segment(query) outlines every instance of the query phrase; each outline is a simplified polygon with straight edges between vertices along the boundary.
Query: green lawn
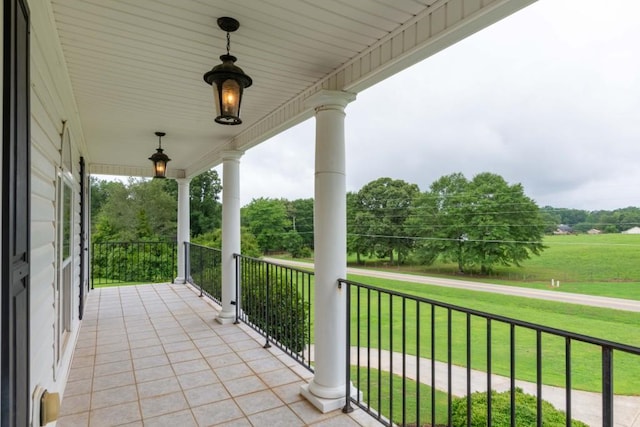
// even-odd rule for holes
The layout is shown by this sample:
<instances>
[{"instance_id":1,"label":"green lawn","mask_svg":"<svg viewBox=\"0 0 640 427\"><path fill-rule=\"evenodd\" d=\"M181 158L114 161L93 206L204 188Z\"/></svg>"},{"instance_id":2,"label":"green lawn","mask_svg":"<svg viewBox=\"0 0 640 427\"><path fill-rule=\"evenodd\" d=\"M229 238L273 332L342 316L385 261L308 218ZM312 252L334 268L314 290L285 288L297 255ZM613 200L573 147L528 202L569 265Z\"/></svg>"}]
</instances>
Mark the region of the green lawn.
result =
<instances>
[{"instance_id":1,"label":"green lawn","mask_svg":"<svg viewBox=\"0 0 640 427\"><path fill-rule=\"evenodd\" d=\"M432 286L365 277L351 276L353 280L472 309L504 316L635 346L640 346L640 313L636 313L465 290ZM366 292L361 292L360 309L361 324L354 323L358 317L356 295L352 296L352 319L353 334L360 330L360 344L402 351L402 324L407 325L404 345L408 353L415 354L419 349L421 357L432 357L430 328L432 312L428 305L422 304L418 313L414 302L403 303L399 298L390 303L384 296L379 303L375 293L370 301L366 302ZM599 347L577 343L572 348L572 371L574 388L592 391L601 391L600 364L601 352ZM565 376L564 339L544 335L542 340L543 362L543 383L564 387ZM536 334L530 330L516 329L516 375L519 380L536 381ZM615 353L614 364L616 393L640 395L640 385L635 378L640 378L640 356L630 356L625 353ZM492 357L492 372L508 376L510 367L509 350L509 326L494 321L491 327ZM487 321L473 316L471 323L472 368L486 371ZM454 312L451 316L452 360L455 365L466 366L466 315ZM434 353L437 360L447 361L447 310L437 307L433 313L436 328ZM377 337L378 324L383 333ZM366 321L367 316L371 316L369 326ZM355 335L352 342L356 344Z\"/></svg>"},{"instance_id":2,"label":"green lawn","mask_svg":"<svg viewBox=\"0 0 640 427\"><path fill-rule=\"evenodd\" d=\"M105 279L95 278L93 286L97 289L98 288L115 287L126 286L139 285L148 283L150 282L141 282L137 281L125 282L116 282L110 279Z\"/></svg>"},{"instance_id":3,"label":"green lawn","mask_svg":"<svg viewBox=\"0 0 640 427\"><path fill-rule=\"evenodd\" d=\"M403 383L402 377L373 369L368 369L364 367L351 367L352 384L364 394L361 402L377 410L385 417L392 420L398 425L415 425L416 420L420 420L420 426L431 422L432 412L432 389L428 386L409 379ZM437 425L447 425L447 393L435 390L435 420ZM403 406L403 396L405 397Z\"/></svg>"},{"instance_id":4,"label":"green lawn","mask_svg":"<svg viewBox=\"0 0 640 427\"><path fill-rule=\"evenodd\" d=\"M490 276L481 276L470 269L462 276L457 271L457 264L436 262L433 266L420 266L412 265L392 266L386 265L385 260L365 259L364 267L404 272L415 274L441 276L499 284L583 294L640 300L640 235L603 234L599 235L579 235L545 236L544 241L546 248L540 256L535 256L523 262L521 267L516 266L506 267L498 265ZM560 282L560 288L551 288L551 279ZM351 266L355 266L355 256L350 256L348 260Z\"/></svg>"}]
</instances>

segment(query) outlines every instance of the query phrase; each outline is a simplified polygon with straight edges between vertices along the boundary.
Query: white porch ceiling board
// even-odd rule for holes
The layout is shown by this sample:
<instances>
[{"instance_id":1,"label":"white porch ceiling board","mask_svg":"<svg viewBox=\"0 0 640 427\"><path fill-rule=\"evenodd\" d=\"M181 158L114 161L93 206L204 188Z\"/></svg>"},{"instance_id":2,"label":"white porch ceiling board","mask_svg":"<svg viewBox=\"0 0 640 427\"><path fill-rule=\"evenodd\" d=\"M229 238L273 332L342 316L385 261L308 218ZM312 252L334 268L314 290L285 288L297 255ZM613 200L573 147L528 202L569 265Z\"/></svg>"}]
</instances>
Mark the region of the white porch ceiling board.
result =
<instances>
[{"instance_id":1,"label":"white porch ceiling board","mask_svg":"<svg viewBox=\"0 0 640 427\"><path fill-rule=\"evenodd\" d=\"M246 150L309 116L303 100L321 89L360 91L535 0L237 0L50 0L88 147L91 172L125 173L151 171L148 157L157 146L156 129L167 132L162 145L172 159L168 170L178 176L192 176L221 162L221 151L231 148ZM216 26L216 18L229 15L239 20L241 29L231 35L231 52L255 83L246 92L242 107L243 125L231 127L215 125L211 90L201 76L219 62L218 56L225 53L225 33Z\"/></svg>"}]
</instances>

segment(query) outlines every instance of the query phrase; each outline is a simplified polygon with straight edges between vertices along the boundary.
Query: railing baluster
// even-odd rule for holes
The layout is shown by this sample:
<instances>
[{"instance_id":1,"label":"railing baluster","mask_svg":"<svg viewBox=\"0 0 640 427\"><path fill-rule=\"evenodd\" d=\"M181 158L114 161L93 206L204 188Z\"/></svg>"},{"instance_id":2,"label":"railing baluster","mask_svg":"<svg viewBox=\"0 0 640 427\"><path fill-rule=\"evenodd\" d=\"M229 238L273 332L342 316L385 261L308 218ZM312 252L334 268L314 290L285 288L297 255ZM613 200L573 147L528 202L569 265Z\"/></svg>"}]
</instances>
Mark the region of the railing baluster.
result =
<instances>
[{"instance_id":1,"label":"railing baluster","mask_svg":"<svg viewBox=\"0 0 640 427\"><path fill-rule=\"evenodd\" d=\"M540 427L542 426L542 336L541 331L537 330L536 333L536 386L537 410L536 408L537 416L537 426Z\"/></svg>"},{"instance_id":2,"label":"railing baluster","mask_svg":"<svg viewBox=\"0 0 640 427\"><path fill-rule=\"evenodd\" d=\"M447 311L447 385L447 419L448 425L451 425L452 419L452 312L450 308Z\"/></svg>"},{"instance_id":3,"label":"railing baluster","mask_svg":"<svg viewBox=\"0 0 640 427\"><path fill-rule=\"evenodd\" d=\"M486 361L487 365L486 370L487 368L487 416L488 426L492 426L492 377L492 349L491 345L492 337L492 326L491 319L487 319L486 327L487 329L486 333L487 335L487 349L486 353L487 355Z\"/></svg>"},{"instance_id":4,"label":"railing baluster","mask_svg":"<svg viewBox=\"0 0 640 427\"><path fill-rule=\"evenodd\" d=\"M382 333L382 293L379 291L377 291L377 317L378 321L377 328L378 355L378 379L377 408L382 408L382 365L382 342L383 338ZM377 415L377 419L380 420L382 416L381 410L379 410Z\"/></svg>"},{"instance_id":5,"label":"railing baluster","mask_svg":"<svg viewBox=\"0 0 640 427\"><path fill-rule=\"evenodd\" d=\"M361 288L358 287L356 291L356 326L355 330L356 338L356 348L360 349L361 345L360 344L361 316ZM358 350L356 353L356 387L360 389L360 353ZM349 342L346 348L346 352L350 353L351 343ZM350 369L350 365L346 368Z\"/></svg>"},{"instance_id":6,"label":"railing baluster","mask_svg":"<svg viewBox=\"0 0 640 427\"><path fill-rule=\"evenodd\" d=\"M467 383L467 393L466 397L467 403L467 427L471 426L472 405L471 400L471 317L470 313L466 313L466 361L467 369L466 367Z\"/></svg>"},{"instance_id":7,"label":"railing baluster","mask_svg":"<svg viewBox=\"0 0 640 427\"><path fill-rule=\"evenodd\" d=\"M393 417L393 400L394 396L393 389L393 295L389 293L389 359L389 373L390 371L389 380L389 419L392 423Z\"/></svg>"},{"instance_id":8,"label":"railing baluster","mask_svg":"<svg viewBox=\"0 0 640 427\"><path fill-rule=\"evenodd\" d=\"M435 364L435 347L436 343L435 336L435 313L436 307L432 303L431 308L431 387L432 391L431 396L431 425L434 426L436 425L435 421L436 417L436 402L434 390L436 390L435 375L436 375Z\"/></svg>"},{"instance_id":9,"label":"railing baluster","mask_svg":"<svg viewBox=\"0 0 640 427\"><path fill-rule=\"evenodd\" d=\"M604 345L602 348L602 397L603 427L613 427L613 411L614 413L613 396L614 392L613 387L613 349Z\"/></svg>"},{"instance_id":10,"label":"railing baluster","mask_svg":"<svg viewBox=\"0 0 640 427\"><path fill-rule=\"evenodd\" d=\"M353 408L351 404L351 389L350 385L351 379L350 371L351 365L351 353L350 349L351 345L351 329L349 320L351 317L351 288L349 284L344 284L343 282L339 282L339 286L346 288L346 317L347 321L346 334L346 348L347 350L345 356L346 362L345 371L346 375L345 390L345 405L343 409L343 413L348 413L353 412Z\"/></svg>"},{"instance_id":11,"label":"railing baluster","mask_svg":"<svg viewBox=\"0 0 640 427\"><path fill-rule=\"evenodd\" d=\"M235 278L235 292L236 296L235 307L235 319L234 323L239 325L240 321L239 316L240 311L241 299L240 290L241 274L239 258L237 254L234 254ZM215 270L215 257L213 263Z\"/></svg>"},{"instance_id":12,"label":"railing baluster","mask_svg":"<svg viewBox=\"0 0 640 427\"><path fill-rule=\"evenodd\" d=\"M571 340L569 337L565 337L565 398L566 426L571 427L572 423L572 415L571 390L572 386L571 367Z\"/></svg>"},{"instance_id":13,"label":"railing baluster","mask_svg":"<svg viewBox=\"0 0 640 427\"><path fill-rule=\"evenodd\" d=\"M515 427L516 405L515 392L516 394L515 385L515 325L511 324L510 327L510 394L510 423L511 427Z\"/></svg>"},{"instance_id":14,"label":"railing baluster","mask_svg":"<svg viewBox=\"0 0 640 427\"><path fill-rule=\"evenodd\" d=\"M269 341L270 327L269 317L270 299L270 264L266 264L266 284L265 282L266 290L266 294L265 313L264 317L265 321L264 328L265 326L265 336L266 340L264 348L270 348L271 346Z\"/></svg>"},{"instance_id":15,"label":"railing baluster","mask_svg":"<svg viewBox=\"0 0 640 427\"><path fill-rule=\"evenodd\" d=\"M370 393L371 389L371 290L367 288L367 353L367 406L370 410L371 404L371 397ZM346 318L349 319L349 317Z\"/></svg>"},{"instance_id":16,"label":"railing baluster","mask_svg":"<svg viewBox=\"0 0 640 427\"><path fill-rule=\"evenodd\" d=\"M403 397L407 395L406 390L406 299L404 296L401 301L402 301L402 329L401 333L402 341L402 397L403 395L402 404L402 425L406 425L406 398Z\"/></svg>"},{"instance_id":17,"label":"railing baluster","mask_svg":"<svg viewBox=\"0 0 640 427\"><path fill-rule=\"evenodd\" d=\"M421 357L420 346L420 305L418 301L416 301L416 322L415 326L416 334L416 425L418 426L422 425L421 423L420 410L421 405L420 392L421 385L420 364Z\"/></svg>"}]
</instances>

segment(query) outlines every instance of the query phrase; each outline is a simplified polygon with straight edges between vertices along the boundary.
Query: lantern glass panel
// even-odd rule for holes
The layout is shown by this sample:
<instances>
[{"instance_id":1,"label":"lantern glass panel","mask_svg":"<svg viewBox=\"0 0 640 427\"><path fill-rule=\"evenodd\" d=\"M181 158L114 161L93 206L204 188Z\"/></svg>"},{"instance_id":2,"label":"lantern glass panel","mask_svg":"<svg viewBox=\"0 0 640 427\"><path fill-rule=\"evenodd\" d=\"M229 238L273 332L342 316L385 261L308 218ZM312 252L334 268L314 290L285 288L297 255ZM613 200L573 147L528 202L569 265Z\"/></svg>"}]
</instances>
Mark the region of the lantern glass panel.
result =
<instances>
[{"instance_id":1,"label":"lantern glass panel","mask_svg":"<svg viewBox=\"0 0 640 427\"><path fill-rule=\"evenodd\" d=\"M158 177L164 177L166 172L166 164L163 160L158 160L155 165L155 176Z\"/></svg>"},{"instance_id":2,"label":"lantern glass panel","mask_svg":"<svg viewBox=\"0 0 640 427\"><path fill-rule=\"evenodd\" d=\"M226 79L222 84L221 105L222 103L222 116L229 116L238 117L239 115L240 86L237 81L230 79Z\"/></svg>"}]
</instances>

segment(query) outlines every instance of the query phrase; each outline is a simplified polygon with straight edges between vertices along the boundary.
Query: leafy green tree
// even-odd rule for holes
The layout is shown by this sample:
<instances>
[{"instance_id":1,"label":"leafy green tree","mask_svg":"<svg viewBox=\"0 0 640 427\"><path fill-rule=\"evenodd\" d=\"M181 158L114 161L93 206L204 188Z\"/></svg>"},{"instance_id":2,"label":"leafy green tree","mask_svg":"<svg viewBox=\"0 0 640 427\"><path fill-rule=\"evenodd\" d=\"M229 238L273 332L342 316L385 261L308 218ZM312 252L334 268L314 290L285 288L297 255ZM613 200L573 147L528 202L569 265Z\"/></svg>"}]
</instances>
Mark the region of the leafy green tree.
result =
<instances>
[{"instance_id":1,"label":"leafy green tree","mask_svg":"<svg viewBox=\"0 0 640 427\"><path fill-rule=\"evenodd\" d=\"M560 216L560 223L573 227L577 224L586 222L589 214L588 210L560 208L555 210Z\"/></svg>"},{"instance_id":2,"label":"leafy green tree","mask_svg":"<svg viewBox=\"0 0 640 427\"><path fill-rule=\"evenodd\" d=\"M159 240L168 241L175 240L176 234L176 222L177 200L164 190L164 184L158 180L139 180L130 178L128 184L116 183L102 186L98 184L98 188L107 189L105 197L93 223L93 241L123 241L127 242L143 240Z\"/></svg>"},{"instance_id":3,"label":"leafy green tree","mask_svg":"<svg viewBox=\"0 0 640 427\"><path fill-rule=\"evenodd\" d=\"M402 262L406 257L412 246L413 240L406 235L405 222L408 218L413 199L420 192L417 185L408 183L402 180L395 180L385 177L373 181L365 185L358 193L354 204L355 210L355 223L360 232L360 243L365 247L368 254L374 254L379 257L389 257L390 263L394 263L394 253L398 253L398 261Z\"/></svg>"},{"instance_id":4,"label":"leafy green tree","mask_svg":"<svg viewBox=\"0 0 640 427\"><path fill-rule=\"evenodd\" d=\"M516 265L533 255L539 255L544 248L541 241L544 231L544 224L540 216L539 208L534 201L525 195L521 184L509 185L501 176L491 173L482 173L475 176L472 181L467 181L462 174L454 174L440 178L431 186L429 191L419 198L411 222L421 239L418 251L426 263L439 258L446 261L457 261L462 271L466 266L479 267L482 273L489 273L495 265Z\"/></svg>"},{"instance_id":5,"label":"leafy green tree","mask_svg":"<svg viewBox=\"0 0 640 427\"><path fill-rule=\"evenodd\" d=\"M287 214L287 201L283 199L260 198L253 200L247 205L241 209L241 219L243 226L246 226L256 238L260 249L265 253L285 250L285 245L284 236L292 228L292 223Z\"/></svg>"},{"instance_id":6,"label":"leafy green tree","mask_svg":"<svg viewBox=\"0 0 640 427\"><path fill-rule=\"evenodd\" d=\"M261 256L261 252L255 237L246 227L241 227L241 251L243 255L256 258ZM195 237L191 239L191 242L212 248L221 249L222 233L222 229L215 229L217 230L210 231Z\"/></svg>"},{"instance_id":7,"label":"leafy green tree","mask_svg":"<svg viewBox=\"0 0 640 427\"><path fill-rule=\"evenodd\" d=\"M431 264L439 257L445 262L458 262L460 272L464 271L464 241L468 239L468 222L470 197L467 188L470 182L460 173L455 173L438 179L430 186L430 190L416 197L410 217L407 221L407 228L412 236L420 237L417 242L415 252L417 259L424 264Z\"/></svg>"},{"instance_id":8,"label":"leafy green tree","mask_svg":"<svg viewBox=\"0 0 640 427\"><path fill-rule=\"evenodd\" d=\"M306 199L297 199L290 202L288 208L288 214L292 223L292 230L298 234L302 240L302 246L306 247L310 250L314 248L314 225L313 221L314 215L314 201L311 197Z\"/></svg>"},{"instance_id":9,"label":"leafy green tree","mask_svg":"<svg viewBox=\"0 0 640 427\"><path fill-rule=\"evenodd\" d=\"M114 181L102 180L92 176L90 178L90 189L91 195L90 199L91 217L92 224L94 224L103 206L109 198L111 193L119 190L125 187L125 184L119 181Z\"/></svg>"},{"instance_id":10,"label":"leafy green tree","mask_svg":"<svg viewBox=\"0 0 640 427\"><path fill-rule=\"evenodd\" d=\"M347 192L347 252L351 254L355 253L357 258L357 264L362 264L361 255L367 254L368 250L368 243L367 238L365 235L367 230L358 219L363 213L358 211L358 194L353 192Z\"/></svg>"},{"instance_id":11,"label":"leafy green tree","mask_svg":"<svg viewBox=\"0 0 640 427\"><path fill-rule=\"evenodd\" d=\"M283 239L284 249L291 254L292 257L297 258L302 258L311 256L311 251L309 247L305 246L302 236L294 230L290 230L290 231L284 234Z\"/></svg>"},{"instance_id":12,"label":"leafy green tree","mask_svg":"<svg viewBox=\"0 0 640 427\"><path fill-rule=\"evenodd\" d=\"M557 209L550 206L546 206L540 209L541 220L544 224L545 229L545 233L550 234L557 230L557 227L562 224L562 220L561 216L557 211Z\"/></svg>"},{"instance_id":13,"label":"leafy green tree","mask_svg":"<svg viewBox=\"0 0 640 427\"><path fill-rule=\"evenodd\" d=\"M221 180L216 170L208 170L195 177L191 180L189 185L190 201L190 229L192 237L197 236L221 227L221 213L222 209L220 201L220 194L222 190ZM176 180L164 180L165 189L169 193L177 200L178 194L178 188Z\"/></svg>"}]
</instances>

